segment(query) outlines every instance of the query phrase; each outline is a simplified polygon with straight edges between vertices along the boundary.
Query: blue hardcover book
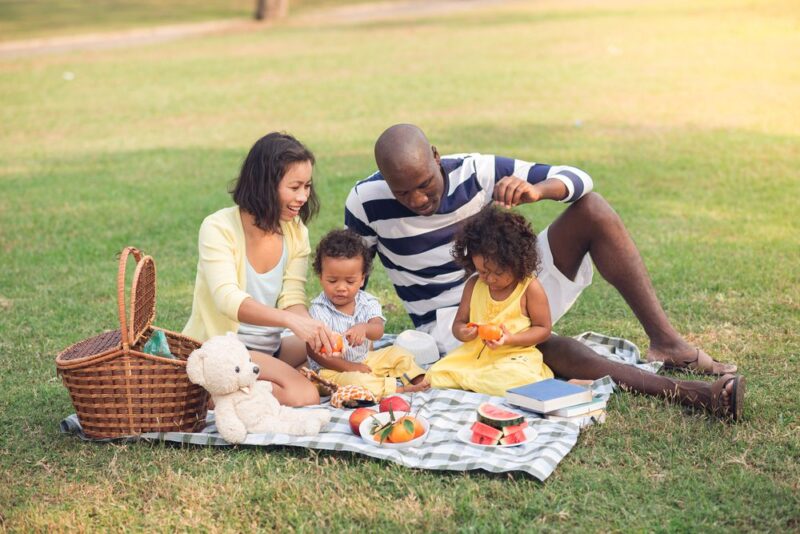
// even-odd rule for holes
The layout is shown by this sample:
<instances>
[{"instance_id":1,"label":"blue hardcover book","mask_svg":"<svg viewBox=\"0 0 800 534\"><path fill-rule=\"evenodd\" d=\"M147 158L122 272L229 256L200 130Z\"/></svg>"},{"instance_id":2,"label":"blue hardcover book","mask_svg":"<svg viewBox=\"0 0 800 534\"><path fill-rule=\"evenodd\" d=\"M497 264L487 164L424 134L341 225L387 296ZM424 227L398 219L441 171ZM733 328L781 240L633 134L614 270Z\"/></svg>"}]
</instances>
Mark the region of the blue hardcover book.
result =
<instances>
[{"instance_id":1,"label":"blue hardcover book","mask_svg":"<svg viewBox=\"0 0 800 534\"><path fill-rule=\"evenodd\" d=\"M510 389L506 393L506 398L509 403L533 411L541 413L548 413L563 408L592 401L592 392L588 388L555 379L547 379L541 381Z\"/></svg>"}]
</instances>

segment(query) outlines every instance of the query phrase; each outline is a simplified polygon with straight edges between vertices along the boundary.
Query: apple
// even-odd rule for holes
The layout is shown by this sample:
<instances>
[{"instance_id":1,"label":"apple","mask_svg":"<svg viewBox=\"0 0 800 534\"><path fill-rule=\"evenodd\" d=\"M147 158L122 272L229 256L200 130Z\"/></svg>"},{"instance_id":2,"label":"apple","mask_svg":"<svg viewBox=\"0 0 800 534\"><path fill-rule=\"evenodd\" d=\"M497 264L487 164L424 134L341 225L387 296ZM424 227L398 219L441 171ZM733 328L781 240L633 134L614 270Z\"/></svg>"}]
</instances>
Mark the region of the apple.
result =
<instances>
[{"instance_id":1,"label":"apple","mask_svg":"<svg viewBox=\"0 0 800 534\"><path fill-rule=\"evenodd\" d=\"M405 399L399 396L390 396L382 399L379 405L380 412L388 412L390 408L395 412L403 411L404 412L409 412L411 407Z\"/></svg>"},{"instance_id":2,"label":"apple","mask_svg":"<svg viewBox=\"0 0 800 534\"><path fill-rule=\"evenodd\" d=\"M368 408L362 407L353 411L353 412L350 416L349 421L350 427L353 433L360 436L359 428L361 423L368 417L376 414L377 412L375 410Z\"/></svg>"}]
</instances>

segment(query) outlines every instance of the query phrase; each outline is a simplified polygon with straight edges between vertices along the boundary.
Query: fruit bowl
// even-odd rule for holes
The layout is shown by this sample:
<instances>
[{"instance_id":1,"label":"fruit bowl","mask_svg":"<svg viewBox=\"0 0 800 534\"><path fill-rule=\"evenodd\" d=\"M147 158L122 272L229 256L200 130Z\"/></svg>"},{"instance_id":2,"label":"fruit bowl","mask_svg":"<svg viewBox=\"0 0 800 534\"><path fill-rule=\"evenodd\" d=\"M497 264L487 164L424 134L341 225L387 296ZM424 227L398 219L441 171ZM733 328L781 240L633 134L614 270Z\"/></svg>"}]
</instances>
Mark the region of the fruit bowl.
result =
<instances>
[{"instance_id":1,"label":"fruit bowl","mask_svg":"<svg viewBox=\"0 0 800 534\"><path fill-rule=\"evenodd\" d=\"M425 418L406 412L399 411L394 413L395 419L399 419L404 416L412 416L422 424L424 431L422 435L409 441L396 443L376 441L370 431L376 421L380 426L390 421L390 412L383 412L372 415L363 420L359 427L359 431L361 436L364 441L377 447L391 449L401 449L419 446L425 441L430 429L430 424Z\"/></svg>"}]
</instances>

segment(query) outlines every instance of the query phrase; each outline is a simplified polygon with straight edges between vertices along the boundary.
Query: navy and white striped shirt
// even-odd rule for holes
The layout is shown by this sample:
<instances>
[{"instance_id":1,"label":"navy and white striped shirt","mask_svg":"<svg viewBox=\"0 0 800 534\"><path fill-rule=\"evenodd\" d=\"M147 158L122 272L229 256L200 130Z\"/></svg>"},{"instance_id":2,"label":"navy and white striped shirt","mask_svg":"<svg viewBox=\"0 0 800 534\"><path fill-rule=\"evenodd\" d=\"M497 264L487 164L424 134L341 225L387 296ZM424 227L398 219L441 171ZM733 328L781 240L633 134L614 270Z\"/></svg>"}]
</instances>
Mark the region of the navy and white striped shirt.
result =
<instances>
[{"instance_id":1,"label":"navy and white striped shirt","mask_svg":"<svg viewBox=\"0 0 800 534\"><path fill-rule=\"evenodd\" d=\"M562 202L573 202L589 192L593 185L591 177L582 170L567 166L552 166L499 156L474 153L441 157L441 166L447 178L447 184L438 209L433 215L425 216L416 215L396 200L379 171L356 184L349 193L345 209L345 225L360 234L368 246L377 254L415 326L419 327L435 321L437 309L459 305L465 279L464 271L456 265L450 253L455 234L461 222L491 203L495 183L505 176L514 176L533 184L552 178L562 181L569 192Z\"/></svg>"}]
</instances>

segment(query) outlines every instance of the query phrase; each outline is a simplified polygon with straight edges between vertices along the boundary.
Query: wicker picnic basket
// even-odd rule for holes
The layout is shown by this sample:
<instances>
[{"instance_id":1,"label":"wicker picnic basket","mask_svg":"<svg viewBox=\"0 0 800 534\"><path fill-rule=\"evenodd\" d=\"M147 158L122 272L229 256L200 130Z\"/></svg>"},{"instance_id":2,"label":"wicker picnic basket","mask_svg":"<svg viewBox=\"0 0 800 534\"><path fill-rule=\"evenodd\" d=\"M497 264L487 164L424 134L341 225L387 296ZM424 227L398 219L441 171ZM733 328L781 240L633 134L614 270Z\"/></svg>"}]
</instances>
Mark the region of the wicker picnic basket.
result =
<instances>
[{"instance_id":1,"label":"wicker picnic basket","mask_svg":"<svg viewBox=\"0 0 800 534\"><path fill-rule=\"evenodd\" d=\"M84 433L91 438L112 438L136 435L147 432L198 431L204 426L207 409L207 393L205 389L190 382L186 373L186 360L192 351L201 345L198 341L180 334L161 329L166 335L170 351L177 359L154 356L141 351L154 329L152 322L155 316L156 296L156 272L153 258L132 247L127 247L121 252L117 283L120 328L80 341L61 352L56 359L57 370L69 392ZM125 280L127 260L132 254L137 263L133 278L130 301L130 326L125 312Z\"/></svg>"}]
</instances>

